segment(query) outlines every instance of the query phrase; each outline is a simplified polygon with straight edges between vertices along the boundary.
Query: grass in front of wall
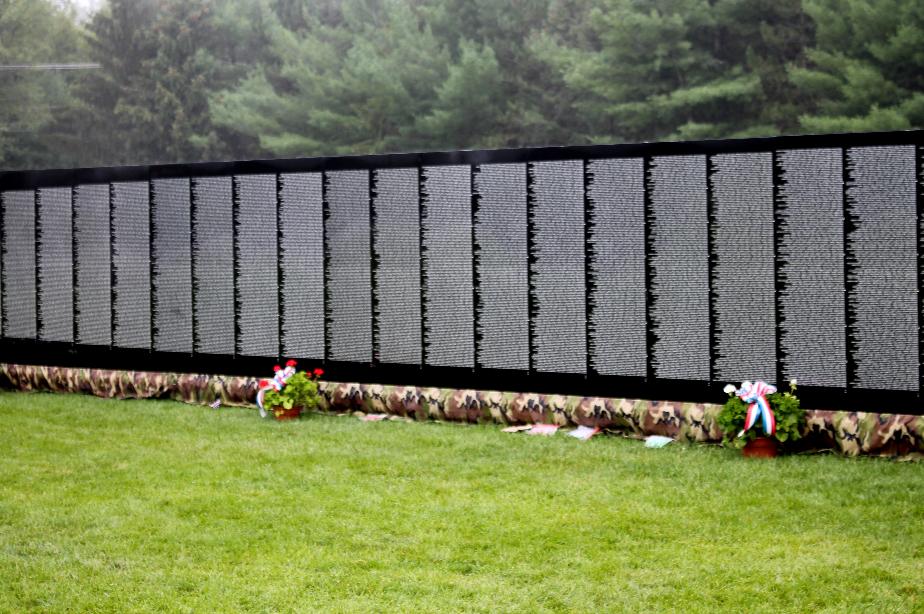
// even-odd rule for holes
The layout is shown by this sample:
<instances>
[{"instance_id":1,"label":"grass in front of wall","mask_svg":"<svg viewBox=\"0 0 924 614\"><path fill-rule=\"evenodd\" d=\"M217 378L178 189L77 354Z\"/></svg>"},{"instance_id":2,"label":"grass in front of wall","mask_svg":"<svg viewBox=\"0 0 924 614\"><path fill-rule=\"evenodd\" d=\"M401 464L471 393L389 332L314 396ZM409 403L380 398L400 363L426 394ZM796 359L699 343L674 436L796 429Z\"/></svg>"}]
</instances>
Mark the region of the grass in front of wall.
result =
<instances>
[{"instance_id":1,"label":"grass in front of wall","mask_svg":"<svg viewBox=\"0 0 924 614\"><path fill-rule=\"evenodd\" d=\"M1 393L0 398L0 611L199 611L444 612L463 611L904 612L924 610L924 464L824 456L752 460L721 448L677 445L652 451L636 441L612 437L582 442L567 437L541 438L501 433L498 427L404 422L364 423L350 417L314 416L296 423L261 421L254 410L202 408L164 401L115 401L75 395Z\"/></svg>"}]
</instances>

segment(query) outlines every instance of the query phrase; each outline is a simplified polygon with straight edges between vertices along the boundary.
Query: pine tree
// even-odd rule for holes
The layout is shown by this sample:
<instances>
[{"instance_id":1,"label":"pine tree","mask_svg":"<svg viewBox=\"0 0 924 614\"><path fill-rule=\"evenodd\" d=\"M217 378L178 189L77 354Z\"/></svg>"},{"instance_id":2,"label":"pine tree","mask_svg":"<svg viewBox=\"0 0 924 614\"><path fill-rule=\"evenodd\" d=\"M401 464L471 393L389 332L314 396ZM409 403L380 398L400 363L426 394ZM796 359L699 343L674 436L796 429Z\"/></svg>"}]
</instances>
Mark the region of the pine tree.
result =
<instances>
[{"instance_id":1,"label":"pine tree","mask_svg":"<svg viewBox=\"0 0 924 614\"><path fill-rule=\"evenodd\" d=\"M808 102L808 111L800 117L801 128L810 132L835 132L904 129L924 126L924 5L914 0L806 0L806 9L817 24L817 42L806 52L811 64L807 67L791 66L790 77Z\"/></svg>"},{"instance_id":2,"label":"pine tree","mask_svg":"<svg viewBox=\"0 0 924 614\"><path fill-rule=\"evenodd\" d=\"M668 139L698 139L777 133L797 125L798 100L786 90L786 66L802 61L802 49L811 36L811 25L797 0L770 2L766 0L609 0L590 13L599 39L599 49L573 50L558 57L569 87L582 94L576 106L588 117L588 138L598 141L634 141Z\"/></svg>"},{"instance_id":3,"label":"pine tree","mask_svg":"<svg viewBox=\"0 0 924 614\"><path fill-rule=\"evenodd\" d=\"M253 71L238 87L216 93L211 100L212 117L217 125L258 139L261 147L274 155L291 156L404 150L416 142L413 133L416 120L430 111L436 98L436 88L447 77L448 53L407 3L352 0L343 3L343 22L336 26L328 25L312 14L308 31L291 31L278 22L273 27L272 60Z\"/></svg>"},{"instance_id":4,"label":"pine tree","mask_svg":"<svg viewBox=\"0 0 924 614\"><path fill-rule=\"evenodd\" d=\"M479 130L484 135L470 142L471 133L466 135L467 147L485 147L543 145L575 142L575 125L581 124L573 109L574 93L568 89L560 71L546 54L551 45L570 46L588 32L586 20L592 0L435 0L422 9L436 34L446 42L452 52L454 66L472 68L471 44L493 55L498 68L493 72L500 81L500 97L482 110L485 126ZM435 111L446 120L452 108L440 107ZM494 81L488 81L484 86L494 88ZM470 84L478 93L478 82ZM462 58L467 49L471 57Z\"/></svg>"},{"instance_id":5,"label":"pine tree","mask_svg":"<svg viewBox=\"0 0 924 614\"><path fill-rule=\"evenodd\" d=\"M151 148L147 145L147 133L135 125L144 107L143 99L149 89L144 77L143 64L157 53L149 34L153 24L157 5L156 0L111 0L110 4L94 15L87 27L91 58L101 65L101 69L91 73L77 86L77 94L86 106L87 112L84 120L87 155L93 159L95 164L120 164L149 161Z\"/></svg>"},{"instance_id":6,"label":"pine tree","mask_svg":"<svg viewBox=\"0 0 924 614\"><path fill-rule=\"evenodd\" d=\"M90 136L103 163L114 164L194 161L242 154L243 150L234 139L222 134L212 125L208 100L209 93L232 82L240 73L234 70L233 61L222 56L233 56L237 48L229 45L217 23L218 11L223 5L215 0L112 0L109 8L97 13L89 25L93 55L103 68L84 83L79 92L90 111L87 122L92 128Z\"/></svg>"},{"instance_id":7,"label":"pine tree","mask_svg":"<svg viewBox=\"0 0 924 614\"><path fill-rule=\"evenodd\" d=\"M77 161L64 152L73 151L74 138L72 124L77 107L71 92L76 73L62 71L8 68L0 73L0 169L61 167L71 165ZM0 0L0 64L9 66L86 61L86 51L82 46L79 31L71 16L47 0Z\"/></svg>"},{"instance_id":8,"label":"pine tree","mask_svg":"<svg viewBox=\"0 0 924 614\"><path fill-rule=\"evenodd\" d=\"M488 148L503 146L509 142L509 127L506 122L509 116L506 109L504 85L499 65L491 48L481 47L471 41L460 41L460 59L449 67L448 75L437 91L437 99L431 112L417 121L416 130L418 136L417 143L425 148L451 149Z\"/></svg>"}]
</instances>

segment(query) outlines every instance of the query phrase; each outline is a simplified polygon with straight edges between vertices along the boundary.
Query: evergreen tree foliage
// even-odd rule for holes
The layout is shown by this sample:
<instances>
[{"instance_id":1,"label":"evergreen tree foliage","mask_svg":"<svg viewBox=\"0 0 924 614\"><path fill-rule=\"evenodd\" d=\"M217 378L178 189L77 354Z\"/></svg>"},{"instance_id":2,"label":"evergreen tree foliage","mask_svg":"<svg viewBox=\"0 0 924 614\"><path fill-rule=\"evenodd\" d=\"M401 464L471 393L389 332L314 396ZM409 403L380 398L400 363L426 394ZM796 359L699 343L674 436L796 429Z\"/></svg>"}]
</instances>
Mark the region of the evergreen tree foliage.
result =
<instances>
[{"instance_id":1,"label":"evergreen tree foliage","mask_svg":"<svg viewBox=\"0 0 924 614\"><path fill-rule=\"evenodd\" d=\"M262 148L274 155L310 155L402 149L409 145L416 120L429 112L436 98L436 87L447 76L449 53L406 2L344 1L338 25L328 25L318 13L305 12L306 29L294 31L284 27L277 17L272 27L271 61L252 70L238 87L213 95L211 108L216 124L257 137Z\"/></svg>"},{"instance_id":2,"label":"evergreen tree foliage","mask_svg":"<svg viewBox=\"0 0 924 614\"><path fill-rule=\"evenodd\" d=\"M94 16L86 29L91 59L101 64L101 70L90 73L78 86L77 95L86 107L86 148L89 156L116 164L127 164L134 153L138 162L151 157L151 148L146 145L147 135L135 122L143 118L145 107L144 100L150 88L143 78L143 63L157 52L147 34L151 29L155 16L156 0L113 0L110 4Z\"/></svg>"},{"instance_id":3,"label":"evergreen tree foliage","mask_svg":"<svg viewBox=\"0 0 924 614\"><path fill-rule=\"evenodd\" d=\"M924 126L924 5L917 0L109 0L88 22L79 21L65 0L0 0L0 65L98 61L100 69L82 71L0 70L0 165L6 169L455 149L687 139L919 128Z\"/></svg>"},{"instance_id":4,"label":"evergreen tree foliage","mask_svg":"<svg viewBox=\"0 0 924 614\"><path fill-rule=\"evenodd\" d=\"M71 15L62 11L48 0L0 0L0 65L5 67L0 73L0 168L30 168L69 165L72 159L61 152L76 150L75 138L69 130L76 113L72 90L77 75L73 72L19 68L14 67L86 61L86 51Z\"/></svg>"},{"instance_id":5,"label":"evergreen tree foliage","mask_svg":"<svg viewBox=\"0 0 924 614\"><path fill-rule=\"evenodd\" d=\"M210 0L112 0L109 7L96 15L88 27L93 59L101 63L104 70L90 75L79 92L90 111L88 121L92 128L91 139L112 163L171 162L207 159L233 152L212 131L207 96L215 86L230 82L224 76L214 54L225 50L224 33L218 31L214 17L216 4Z\"/></svg>"},{"instance_id":6,"label":"evergreen tree foliage","mask_svg":"<svg viewBox=\"0 0 924 614\"><path fill-rule=\"evenodd\" d=\"M816 42L807 51L809 66L791 68L790 76L795 86L805 93L809 105L800 115L800 126L804 131L816 133L907 129L924 125L924 3L900 0L806 0L806 11L817 25Z\"/></svg>"},{"instance_id":7,"label":"evergreen tree foliage","mask_svg":"<svg viewBox=\"0 0 924 614\"><path fill-rule=\"evenodd\" d=\"M447 78L437 87L436 98L428 115L421 118L415 127L421 143L430 148L464 149L477 146L486 147L497 147L507 144L507 111L505 107L504 86L499 64L491 48L478 45L470 41L460 41L459 52L460 56L449 68Z\"/></svg>"},{"instance_id":8,"label":"evergreen tree foliage","mask_svg":"<svg viewBox=\"0 0 924 614\"><path fill-rule=\"evenodd\" d=\"M588 118L589 139L597 142L713 138L777 133L786 129L789 94L781 94L780 87L787 65L799 62L803 42L810 37L810 30L802 23L797 1L729 0L611 0L592 10L591 18L600 42L599 48L558 56L569 86L583 94L577 105Z\"/></svg>"}]
</instances>

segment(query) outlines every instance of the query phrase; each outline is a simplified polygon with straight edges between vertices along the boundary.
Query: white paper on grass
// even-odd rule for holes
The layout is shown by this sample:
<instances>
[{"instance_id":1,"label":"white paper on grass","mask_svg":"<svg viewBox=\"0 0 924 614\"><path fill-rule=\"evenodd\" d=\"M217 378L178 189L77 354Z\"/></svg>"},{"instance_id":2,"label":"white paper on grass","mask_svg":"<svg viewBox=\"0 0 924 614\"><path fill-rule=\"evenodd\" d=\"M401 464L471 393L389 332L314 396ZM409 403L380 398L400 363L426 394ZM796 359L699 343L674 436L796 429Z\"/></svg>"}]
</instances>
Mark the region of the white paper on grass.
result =
<instances>
[{"instance_id":1,"label":"white paper on grass","mask_svg":"<svg viewBox=\"0 0 924 614\"><path fill-rule=\"evenodd\" d=\"M510 433L514 433L528 430L532 428L532 425L520 425L518 426L512 426L502 429L502 432Z\"/></svg>"},{"instance_id":2,"label":"white paper on grass","mask_svg":"<svg viewBox=\"0 0 924 614\"><path fill-rule=\"evenodd\" d=\"M559 428L559 425L547 424L534 424L529 430L524 432L530 435L535 435L550 436L555 434Z\"/></svg>"},{"instance_id":3,"label":"white paper on grass","mask_svg":"<svg viewBox=\"0 0 924 614\"><path fill-rule=\"evenodd\" d=\"M662 436L656 435L648 436L645 440L645 447L650 448L661 448L675 440L671 439L673 438Z\"/></svg>"},{"instance_id":4,"label":"white paper on grass","mask_svg":"<svg viewBox=\"0 0 924 614\"><path fill-rule=\"evenodd\" d=\"M600 432L600 428L595 428L584 426L580 426L573 430L567 433L569 436L574 437L581 440L588 440L592 437Z\"/></svg>"}]
</instances>

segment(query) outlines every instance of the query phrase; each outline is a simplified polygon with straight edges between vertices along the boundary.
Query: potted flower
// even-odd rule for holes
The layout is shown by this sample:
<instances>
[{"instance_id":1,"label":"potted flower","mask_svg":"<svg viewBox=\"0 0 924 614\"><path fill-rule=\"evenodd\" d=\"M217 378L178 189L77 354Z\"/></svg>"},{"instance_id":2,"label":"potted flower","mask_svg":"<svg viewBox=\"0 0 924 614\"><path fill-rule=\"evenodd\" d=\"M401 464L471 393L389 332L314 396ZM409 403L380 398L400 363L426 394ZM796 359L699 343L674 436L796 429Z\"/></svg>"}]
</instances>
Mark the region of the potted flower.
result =
<instances>
[{"instance_id":1,"label":"potted flower","mask_svg":"<svg viewBox=\"0 0 924 614\"><path fill-rule=\"evenodd\" d=\"M297 364L295 360L289 360L284 369L278 365L274 367L275 375L272 380L260 380L259 385L259 390L257 394L257 404L260 410L261 416L266 417L271 413L278 420L289 420L298 418L304 412L316 409L319 405L320 398L317 380L323 374L323 370L316 368L310 373L306 371L299 372L295 368Z\"/></svg>"},{"instance_id":2,"label":"potted flower","mask_svg":"<svg viewBox=\"0 0 924 614\"><path fill-rule=\"evenodd\" d=\"M805 416L795 392L797 383L794 378L790 382L789 391L781 393L773 386L761 381L754 382L744 381L739 389L730 384L723 390L730 396L717 417L717 423L723 432L723 443L728 446L742 449L745 456L774 457L780 447L800 438L805 422Z\"/></svg>"}]
</instances>

